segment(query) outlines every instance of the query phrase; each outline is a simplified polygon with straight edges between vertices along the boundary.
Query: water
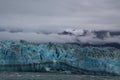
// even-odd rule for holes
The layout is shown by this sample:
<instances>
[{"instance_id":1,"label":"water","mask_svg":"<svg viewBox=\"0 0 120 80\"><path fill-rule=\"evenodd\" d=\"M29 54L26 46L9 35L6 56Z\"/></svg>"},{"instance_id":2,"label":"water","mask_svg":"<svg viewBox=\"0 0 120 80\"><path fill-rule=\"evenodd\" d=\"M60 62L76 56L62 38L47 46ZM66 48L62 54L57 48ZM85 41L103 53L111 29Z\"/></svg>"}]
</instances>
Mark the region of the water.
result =
<instances>
[{"instance_id":1,"label":"water","mask_svg":"<svg viewBox=\"0 0 120 80\"><path fill-rule=\"evenodd\" d=\"M100 76L86 75L78 75L72 74L58 73L45 73L41 72L43 73L37 72L0 72L0 80L120 80L120 76Z\"/></svg>"}]
</instances>

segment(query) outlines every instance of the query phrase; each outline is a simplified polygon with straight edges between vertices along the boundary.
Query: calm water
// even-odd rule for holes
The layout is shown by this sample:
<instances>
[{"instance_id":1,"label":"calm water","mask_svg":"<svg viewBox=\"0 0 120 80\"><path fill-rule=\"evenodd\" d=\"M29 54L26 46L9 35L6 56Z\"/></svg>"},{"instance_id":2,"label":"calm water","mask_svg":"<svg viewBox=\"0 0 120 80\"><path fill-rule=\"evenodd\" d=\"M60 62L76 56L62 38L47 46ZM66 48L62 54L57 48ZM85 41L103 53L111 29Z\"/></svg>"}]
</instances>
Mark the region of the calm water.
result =
<instances>
[{"instance_id":1,"label":"calm water","mask_svg":"<svg viewBox=\"0 0 120 80\"><path fill-rule=\"evenodd\" d=\"M100 76L86 75L79 75L69 74L55 73L46 73L32 72L0 72L0 80L120 80L120 76Z\"/></svg>"}]
</instances>

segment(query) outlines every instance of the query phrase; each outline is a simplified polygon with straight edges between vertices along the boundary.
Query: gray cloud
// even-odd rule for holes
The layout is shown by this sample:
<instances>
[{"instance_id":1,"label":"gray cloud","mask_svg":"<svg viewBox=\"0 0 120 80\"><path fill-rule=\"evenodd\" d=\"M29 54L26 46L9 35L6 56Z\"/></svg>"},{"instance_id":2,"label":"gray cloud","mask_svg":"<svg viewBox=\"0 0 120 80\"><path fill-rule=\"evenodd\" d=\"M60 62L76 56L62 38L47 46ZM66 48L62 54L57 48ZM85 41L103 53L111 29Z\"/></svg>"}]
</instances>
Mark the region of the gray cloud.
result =
<instances>
[{"instance_id":1,"label":"gray cloud","mask_svg":"<svg viewBox=\"0 0 120 80\"><path fill-rule=\"evenodd\" d=\"M81 0L74 0L76 1L70 0L33 0L0 0L0 24L3 25L29 25L27 26L34 25L43 25L43 26L48 24L49 25L65 25L78 24L76 25L83 24L118 24L119 26L120 16L120 1L118 0Z\"/></svg>"},{"instance_id":2,"label":"gray cloud","mask_svg":"<svg viewBox=\"0 0 120 80\"><path fill-rule=\"evenodd\" d=\"M95 30L98 31L102 30L115 31L120 31L120 5L120 1L118 0L0 0L0 39L3 40L7 39L14 40L18 40L22 39L27 40L38 41L43 42L41 41L49 42L47 41L56 42L74 42L77 40L76 39L82 42L92 42L90 43L99 42L119 42L120 44L119 39L120 39L119 35L115 36L111 36L108 38L104 38L104 40L102 40L98 38L93 38L96 36L93 34L89 35L80 37L76 36L64 35L59 35L58 33L67 29L72 29L70 28L79 29L83 29L91 31ZM76 33L78 34L79 33L75 32L76 35ZM32 39L31 37L32 35Z\"/></svg>"}]
</instances>

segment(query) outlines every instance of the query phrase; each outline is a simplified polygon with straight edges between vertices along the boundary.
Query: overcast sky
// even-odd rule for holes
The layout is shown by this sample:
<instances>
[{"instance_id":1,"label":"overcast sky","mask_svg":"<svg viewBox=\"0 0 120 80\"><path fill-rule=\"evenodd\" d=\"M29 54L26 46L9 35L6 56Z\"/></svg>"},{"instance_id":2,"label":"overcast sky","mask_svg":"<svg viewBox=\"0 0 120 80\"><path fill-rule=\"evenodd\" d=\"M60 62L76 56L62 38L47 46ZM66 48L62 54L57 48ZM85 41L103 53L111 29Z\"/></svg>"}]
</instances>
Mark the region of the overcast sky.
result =
<instances>
[{"instance_id":1,"label":"overcast sky","mask_svg":"<svg viewBox=\"0 0 120 80\"><path fill-rule=\"evenodd\" d=\"M41 31L47 33L47 32L56 31L56 32L67 29L71 28L75 28L77 29L82 28L80 29L97 30L109 30L120 31L120 0L0 0L0 39L25 39L31 39L31 35L32 37L34 36L39 42L43 37L42 41L46 40L53 41L58 41L64 39L66 39L67 36L61 36L57 34L50 34L49 36L44 34L36 34L36 33ZM111 37L113 38L106 39L114 42L114 40L116 38ZM119 42L120 37L117 36L116 39L117 42ZM71 36L68 36L70 41L75 41L73 40L72 40ZM14 31L17 31L21 33L10 33ZM92 38L92 40L96 40L93 37ZM29 32L30 33L25 33L25 32ZM87 37L90 39L91 41L91 38Z\"/></svg>"},{"instance_id":2,"label":"overcast sky","mask_svg":"<svg viewBox=\"0 0 120 80\"><path fill-rule=\"evenodd\" d=\"M118 26L117 28L119 28L120 20L120 0L0 0L0 25L3 26L25 26L30 28L30 26L38 26L42 28L44 26L53 26L60 27L62 24L62 26L79 25L83 24L87 25L92 24L101 25L102 24L108 25L109 23L109 26L106 26L111 28L111 26L115 28L116 28L116 27L112 25L116 25Z\"/></svg>"}]
</instances>

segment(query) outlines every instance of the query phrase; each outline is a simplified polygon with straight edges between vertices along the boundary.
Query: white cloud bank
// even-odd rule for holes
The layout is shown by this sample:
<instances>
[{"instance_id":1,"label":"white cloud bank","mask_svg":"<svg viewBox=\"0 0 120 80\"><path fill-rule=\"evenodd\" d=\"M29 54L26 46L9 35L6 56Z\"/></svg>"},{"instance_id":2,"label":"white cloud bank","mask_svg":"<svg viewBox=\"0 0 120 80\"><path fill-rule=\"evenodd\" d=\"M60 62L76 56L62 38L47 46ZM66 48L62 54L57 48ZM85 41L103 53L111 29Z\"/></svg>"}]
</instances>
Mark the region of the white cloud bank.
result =
<instances>
[{"instance_id":1,"label":"white cloud bank","mask_svg":"<svg viewBox=\"0 0 120 80\"><path fill-rule=\"evenodd\" d=\"M99 35L103 35L103 39L100 38L96 36L96 34L92 31L87 31L84 35L84 30L80 29L79 30L77 29L78 30L72 29L74 30L70 29L66 29L68 30L64 30L70 32L74 35L64 34L59 34L59 31L58 33L54 32L53 33L49 33L45 34L47 33L44 33L40 32L42 33L32 32L26 32L22 31L24 32L18 32L20 31L16 32L2 31L0 33L0 40L24 40L32 42L40 42L42 43L47 42L51 42L66 43L75 43L73 42L82 43L87 43L94 44L109 43L120 43L120 34L118 35L111 36L108 31L106 34L101 34Z\"/></svg>"}]
</instances>

